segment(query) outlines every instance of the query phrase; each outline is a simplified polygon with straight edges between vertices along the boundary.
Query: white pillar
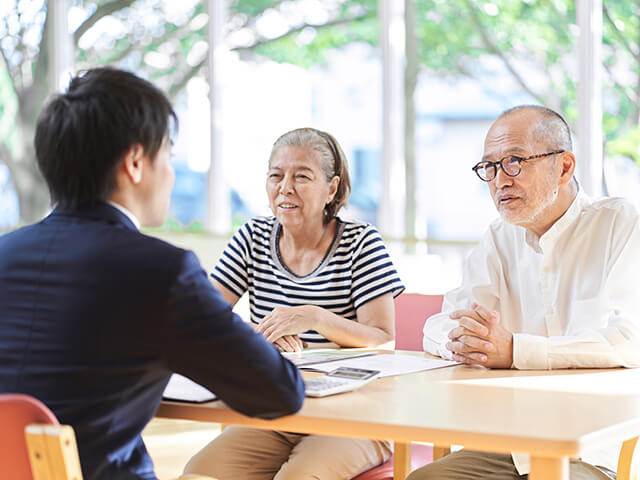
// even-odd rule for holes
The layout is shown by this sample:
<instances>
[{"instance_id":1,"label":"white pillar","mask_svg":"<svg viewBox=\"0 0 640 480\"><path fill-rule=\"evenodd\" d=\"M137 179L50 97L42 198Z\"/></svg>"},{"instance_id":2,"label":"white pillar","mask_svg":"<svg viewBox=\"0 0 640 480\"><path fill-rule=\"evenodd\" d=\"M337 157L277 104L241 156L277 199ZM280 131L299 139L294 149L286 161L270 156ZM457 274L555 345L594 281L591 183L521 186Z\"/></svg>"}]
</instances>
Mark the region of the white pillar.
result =
<instances>
[{"instance_id":1,"label":"white pillar","mask_svg":"<svg viewBox=\"0 0 640 480\"><path fill-rule=\"evenodd\" d=\"M380 201L378 217L378 227L383 235L398 238L404 236L404 192L405 188L404 143L404 100L405 33L404 16L404 1L394 0L379 0L380 41L382 49L383 69L383 129L382 158L382 197Z\"/></svg>"},{"instance_id":2,"label":"white pillar","mask_svg":"<svg viewBox=\"0 0 640 480\"><path fill-rule=\"evenodd\" d=\"M53 90L58 92L64 90L68 85L73 71L74 61L74 53L73 36L69 31L67 13L70 7L70 0L50 0L47 4L48 26L48 34L49 76L48 80L49 84Z\"/></svg>"},{"instance_id":3,"label":"white pillar","mask_svg":"<svg viewBox=\"0 0 640 480\"><path fill-rule=\"evenodd\" d=\"M602 114L602 82L601 78L602 62L602 0L580 0L576 2L578 24L580 31L578 48L579 56L578 99L578 115L577 176L585 191L590 195L596 197L602 195L603 147Z\"/></svg>"},{"instance_id":4,"label":"white pillar","mask_svg":"<svg viewBox=\"0 0 640 480\"><path fill-rule=\"evenodd\" d=\"M222 112L221 92L218 69L220 64L220 56L225 44L223 40L223 29L227 19L228 0L208 0L208 12L209 16L208 31L209 42L208 63L210 109L211 147L211 159L208 173L207 190L207 214L206 225L209 230L217 234L229 234L231 230L231 217L230 190L226 178L222 153Z\"/></svg>"}]
</instances>

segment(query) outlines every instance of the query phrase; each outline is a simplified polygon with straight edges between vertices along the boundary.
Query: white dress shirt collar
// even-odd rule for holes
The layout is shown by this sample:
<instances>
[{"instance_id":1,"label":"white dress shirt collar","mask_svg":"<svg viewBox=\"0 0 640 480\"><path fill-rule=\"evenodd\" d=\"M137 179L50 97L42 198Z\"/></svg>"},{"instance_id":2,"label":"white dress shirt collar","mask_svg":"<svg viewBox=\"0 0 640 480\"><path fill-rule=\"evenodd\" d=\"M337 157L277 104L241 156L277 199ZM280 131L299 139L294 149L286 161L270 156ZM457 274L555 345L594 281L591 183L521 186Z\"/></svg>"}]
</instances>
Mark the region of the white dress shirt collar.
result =
<instances>
[{"instance_id":1,"label":"white dress shirt collar","mask_svg":"<svg viewBox=\"0 0 640 480\"><path fill-rule=\"evenodd\" d=\"M108 201L109 204L120 211L122 213L127 216L138 230L139 230L141 226L140 222L134 214L123 206L119 204L112 201Z\"/></svg>"},{"instance_id":2,"label":"white dress shirt collar","mask_svg":"<svg viewBox=\"0 0 640 480\"><path fill-rule=\"evenodd\" d=\"M582 210L591 203L591 200L578 183L578 191L573 201L565 213L539 238L532 232L526 229L525 238L526 243L537 253L549 252L557 242L558 238L570 227L579 216Z\"/></svg>"}]
</instances>

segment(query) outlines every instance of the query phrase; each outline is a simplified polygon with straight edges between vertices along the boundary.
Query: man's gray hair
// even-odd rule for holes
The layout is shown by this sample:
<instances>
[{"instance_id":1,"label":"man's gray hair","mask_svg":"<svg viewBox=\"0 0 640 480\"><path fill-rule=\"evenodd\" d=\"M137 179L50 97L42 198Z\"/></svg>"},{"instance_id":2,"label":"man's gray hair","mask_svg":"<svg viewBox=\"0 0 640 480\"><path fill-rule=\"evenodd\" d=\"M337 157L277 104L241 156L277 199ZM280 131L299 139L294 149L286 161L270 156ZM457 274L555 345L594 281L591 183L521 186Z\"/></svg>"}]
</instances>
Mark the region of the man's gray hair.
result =
<instances>
[{"instance_id":1,"label":"man's gray hair","mask_svg":"<svg viewBox=\"0 0 640 480\"><path fill-rule=\"evenodd\" d=\"M501 114L499 118L507 117L513 114L522 112L529 109L535 110L538 114L538 120L532 132L535 140L546 144L548 148L552 150L561 149L567 151L572 151L572 144L570 128L564 118L558 113L548 107L537 105L520 105L506 110Z\"/></svg>"}]
</instances>

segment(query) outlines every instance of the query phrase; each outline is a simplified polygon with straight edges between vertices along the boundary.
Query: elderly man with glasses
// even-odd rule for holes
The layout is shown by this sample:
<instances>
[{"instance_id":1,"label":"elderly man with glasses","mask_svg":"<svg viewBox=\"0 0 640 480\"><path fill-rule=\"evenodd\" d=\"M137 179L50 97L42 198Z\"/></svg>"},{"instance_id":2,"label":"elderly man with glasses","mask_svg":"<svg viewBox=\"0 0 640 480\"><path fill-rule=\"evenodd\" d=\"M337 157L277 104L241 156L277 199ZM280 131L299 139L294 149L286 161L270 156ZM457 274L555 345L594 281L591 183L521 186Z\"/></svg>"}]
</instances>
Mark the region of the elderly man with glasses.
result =
<instances>
[{"instance_id":1,"label":"elderly man with glasses","mask_svg":"<svg viewBox=\"0 0 640 480\"><path fill-rule=\"evenodd\" d=\"M426 352L465 363L494 368L534 369L640 367L640 216L629 203L620 198L589 199L573 176L576 165L569 127L559 114L542 106L519 106L506 111L492 125L485 140L483 159L472 168L480 179L488 183L490 193L501 218L493 223L465 263L462 285L445 296L442 313L433 316L425 322L423 346ZM524 479L529 470L529 456L517 454L507 455L461 450L413 473L408 480ZM615 452L596 452L570 464L570 479L607 479L614 473L592 464L615 468Z\"/></svg>"}]
</instances>

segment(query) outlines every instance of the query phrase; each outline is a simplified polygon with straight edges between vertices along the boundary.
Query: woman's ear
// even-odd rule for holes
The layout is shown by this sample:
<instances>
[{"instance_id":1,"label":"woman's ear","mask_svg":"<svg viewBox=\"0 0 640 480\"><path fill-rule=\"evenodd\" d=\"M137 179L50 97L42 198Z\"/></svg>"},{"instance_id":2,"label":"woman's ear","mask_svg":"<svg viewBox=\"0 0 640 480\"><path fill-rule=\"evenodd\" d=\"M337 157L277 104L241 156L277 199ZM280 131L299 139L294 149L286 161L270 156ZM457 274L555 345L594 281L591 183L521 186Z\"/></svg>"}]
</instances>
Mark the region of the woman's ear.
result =
<instances>
[{"instance_id":1,"label":"woman's ear","mask_svg":"<svg viewBox=\"0 0 640 480\"><path fill-rule=\"evenodd\" d=\"M139 184L142 179L145 156L144 151L141 145L138 144L131 147L129 151L124 155L122 167L127 178L134 184Z\"/></svg>"},{"instance_id":2,"label":"woman's ear","mask_svg":"<svg viewBox=\"0 0 640 480\"><path fill-rule=\"evenodd\" d=\"M326 203L327 204L331 203L333 200L337 192L340 181L340 177L338 176L334 176L329 183L329 192L328 199Z\"/></svg>"}]
</instances>

